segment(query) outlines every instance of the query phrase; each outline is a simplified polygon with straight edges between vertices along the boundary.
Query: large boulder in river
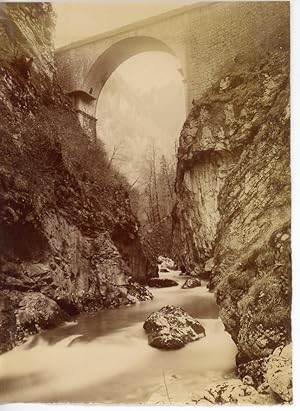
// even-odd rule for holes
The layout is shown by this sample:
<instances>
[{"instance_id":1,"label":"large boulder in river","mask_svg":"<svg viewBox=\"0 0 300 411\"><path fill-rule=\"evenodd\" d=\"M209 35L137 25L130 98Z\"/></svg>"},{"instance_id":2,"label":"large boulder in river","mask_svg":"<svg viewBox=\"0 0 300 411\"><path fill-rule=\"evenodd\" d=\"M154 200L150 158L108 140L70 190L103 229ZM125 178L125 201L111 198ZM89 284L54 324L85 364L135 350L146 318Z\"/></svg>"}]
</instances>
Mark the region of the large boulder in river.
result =
<instances>
[{"instance_id":1,"label":"large boulder in river","mask_svg":"<svg viewBox=\"0 0 300 411\"><path fill-rule=\"evenodd\" d=\"M143 327L145 330L148 336L149 345L157 348L168 349L177 349L181 348L188 343L199 339L205 336L205 330L199 321L195 319L182 309L171 305L167 305L149 316L145 322Z\"/></svg>"},{"instance_id":2,"label":"large boulder in river","mask_svg":"<svg viewBox=\"0 0 300 411\"><path fill-rule=\"evenodd\" d=\"M39 292L32 292L30 293L24 293L20 296L19 305L16 315L17 323L18 327L29 334L35 333L41 329L53 328L62 322L70 319L69 315L62 310L56 302Z\"/></svg>"},{"instance_id":3,"label":"large boulder in river","mask_svg":"<svg viewBox=\"0 0 300 411\"><path fill-rule=\"evenodd\" d=\"M188 289L198 287L202 286L201 285L201 280L198 278L188 278L182 286L182 289Z\"/></svg>"},{"instance_id":4,"label":"large boulder in river","mask_svg":"<svg viewBox=\"0 0 300 411\"><path fill-rule=\"evenodd\" d=\"M174 280L166 278L167 279L159 278L152 278L148 280L148 285L151 287L162 288L176 286L179 284Z\"/></svg>"}]
</instances>

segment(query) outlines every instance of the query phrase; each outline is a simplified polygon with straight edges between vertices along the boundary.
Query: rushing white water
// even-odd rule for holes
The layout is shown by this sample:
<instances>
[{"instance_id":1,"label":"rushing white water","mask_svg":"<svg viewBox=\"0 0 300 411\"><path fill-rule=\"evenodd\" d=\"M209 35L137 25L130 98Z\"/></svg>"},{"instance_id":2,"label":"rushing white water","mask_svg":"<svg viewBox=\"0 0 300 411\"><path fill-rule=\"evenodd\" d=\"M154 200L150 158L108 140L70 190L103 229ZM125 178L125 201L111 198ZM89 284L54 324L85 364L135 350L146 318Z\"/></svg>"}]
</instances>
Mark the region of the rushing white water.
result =
<instances>
[{"instance_id":1,"label":"rushing white water","mask_svg":"<svg viewBox=\"0 0 300 411\"><path fill-rule=\"evenodd\" d=\"M183 385L196 392L214 380L229 376L233 372L236 349L228 333L224 331L223 325L218 317L214 296L208 292L205 286L199 288L184 290L180 288L184 279L173 272L173 277L180 283L178 287L162 289L151 289L155 296L152 302L143 302L133 307L102 311L97 313L80 315L74 323L69 323L55 329L44 331L32 337L25 343L0 357L0 402L7 402L51 402L55 401L117 403L146 403L151 395L162 383L163 375L168 376L177 375ZM147 315L167 304L173 304L181 307L194 316L201 319L207 334L205 338L187 345L182 349L174 351L164 351L150 347L147 343L147 337L142 327Z\"/></svg>"}]
</instances>

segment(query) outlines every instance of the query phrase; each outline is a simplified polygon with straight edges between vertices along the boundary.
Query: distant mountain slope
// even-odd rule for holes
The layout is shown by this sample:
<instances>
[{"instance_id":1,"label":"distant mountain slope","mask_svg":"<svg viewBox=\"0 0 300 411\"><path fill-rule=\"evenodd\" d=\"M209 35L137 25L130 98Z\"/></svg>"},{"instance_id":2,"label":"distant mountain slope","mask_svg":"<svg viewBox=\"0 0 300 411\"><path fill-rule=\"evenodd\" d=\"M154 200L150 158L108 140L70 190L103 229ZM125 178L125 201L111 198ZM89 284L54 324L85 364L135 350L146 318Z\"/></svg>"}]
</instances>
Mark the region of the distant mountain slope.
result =
<instances>
[{"instance_id":1,"label":"distant mountain slope","mask_svg":"<svg viewBox=\"0 0 300 411\"><path fill-rule=\"evenodd\" d=\"M143 172L144 164L148 157L150 149L154 146L160 155L164 154L169 161L175 161L175 146L185 119L184 92L182 84L173 81L159 88L150 88L146 91L136 89L132 86L116 71L111 77L103 90L99 100L97 115L99 120L97 129L98 135L107 147L107 151L112 155L114 149L118 148L116 157L113 162L127 178L131 182L135 181Z\"/></svg>"}]
</instances>

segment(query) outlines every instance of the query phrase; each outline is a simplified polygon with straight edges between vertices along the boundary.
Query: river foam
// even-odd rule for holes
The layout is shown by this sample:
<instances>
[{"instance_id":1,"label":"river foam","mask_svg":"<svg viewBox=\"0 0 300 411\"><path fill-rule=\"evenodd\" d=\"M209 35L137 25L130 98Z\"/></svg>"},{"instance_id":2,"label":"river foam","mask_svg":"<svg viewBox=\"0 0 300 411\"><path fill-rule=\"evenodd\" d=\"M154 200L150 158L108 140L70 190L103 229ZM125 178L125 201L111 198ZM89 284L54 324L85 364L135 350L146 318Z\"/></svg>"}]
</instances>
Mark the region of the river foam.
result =
<instances>
[{"instance_id":1,"label":"river foam","mask_svg":"<svg viewBox=\"0 0 300 411\"><path fill-rule=\"evenodd\" d=\"M75 322L33 336L25 343L0 357L0 401L7 402L63 401L74 402L129 403L146 403L151 395L162 382L163 376L180 378L183 384L194 392L216 379L233 373L236 348L217 315L217 311L213 296L203 287L183 291L180 286L161 290L154 290L155 298L152 302L144 302L134 307L103 311L97 313L80 315ZM206 330L206 337L198 341L188 344L182 349L174 351L162 351L149 346L147 342L147 337L143 329L143 323L149 314L167 304L177 304L196 317L200 318ZM181 284L183 279L173 274Z\"/></svg>"}]
</instances>

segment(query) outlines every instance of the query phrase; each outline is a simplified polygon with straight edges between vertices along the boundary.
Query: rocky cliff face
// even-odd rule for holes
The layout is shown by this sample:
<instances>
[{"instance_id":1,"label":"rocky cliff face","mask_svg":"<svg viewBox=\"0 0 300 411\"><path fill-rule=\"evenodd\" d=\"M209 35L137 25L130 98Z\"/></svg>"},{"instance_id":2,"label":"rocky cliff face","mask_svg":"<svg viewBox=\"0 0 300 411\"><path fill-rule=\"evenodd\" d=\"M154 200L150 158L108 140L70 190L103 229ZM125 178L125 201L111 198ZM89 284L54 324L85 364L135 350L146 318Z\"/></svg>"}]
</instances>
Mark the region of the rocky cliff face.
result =
<instances>
[{"instance_id":1,"label":"rocky cliff face","mask_svg":"<svg viewBox=\"0 0 300 411\"><path fill-rule=\"evenodd\" d=\"M249 374L250 367L257 374L259 361L270 354L278 346L282 346L290 341L291 268L290 259L290 179L289 156L289 64L288 43L284 43L251 61L246 58L238 59L225 77L219 80L193 107L180 136L176 187L178 200L173 213L174 225L174 252L179 262L189 270L201 276L209 276L211 288L215 290L221 318L236 344L239 352L237 359L241 375Z\"/></svg>"},{"instance_id":2,"label":"rocky cliff face","mask_svg":"<svg viewBox=\"0 0 300 411\"><path fill-rule=\"evenodd\" d=\"M51 5L46 3L26 4L1 4L0 101L1 120L0 131L0 290L0 351L7 350L27 334L54 325L75 313L133 303L138 299L148 299L152 296L133 280L144 280L147 274L147 261L140 247L137 221L132 213L124 179L116 172L107 167L107 159L101 144L92 144L83 132L69 103L62 94L56 82L51 35L53 20Z\"/></svg>"}]
</instances>

